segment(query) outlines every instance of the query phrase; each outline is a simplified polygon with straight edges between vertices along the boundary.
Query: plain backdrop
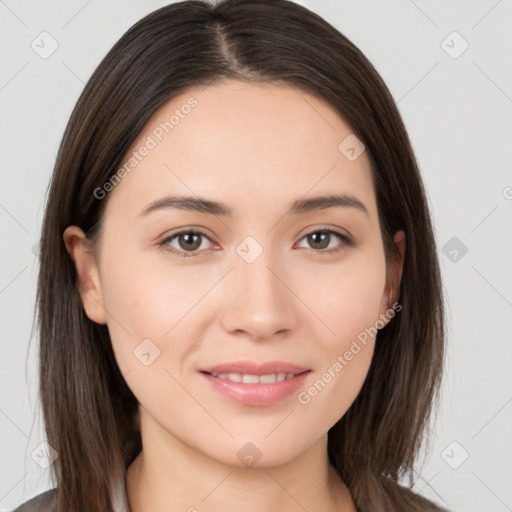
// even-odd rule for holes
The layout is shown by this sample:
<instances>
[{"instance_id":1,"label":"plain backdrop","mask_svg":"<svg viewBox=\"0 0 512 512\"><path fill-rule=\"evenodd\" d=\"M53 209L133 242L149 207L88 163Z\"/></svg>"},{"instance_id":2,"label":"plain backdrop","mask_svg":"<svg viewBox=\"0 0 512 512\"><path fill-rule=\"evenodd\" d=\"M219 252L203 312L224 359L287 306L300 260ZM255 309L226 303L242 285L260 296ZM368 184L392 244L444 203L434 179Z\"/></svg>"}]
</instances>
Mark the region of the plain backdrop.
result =
<instances>
[{"instance_id":1,"label":"plain backdrop","mask_svg":"<svg viewBox=\"0 0 512 512\"><path fill-rule=\"evenodd\" d=\"M448 311L448 354L438 423L432 426L433 448L418 472L415 490L454 511L479 512L504 512L512 510L512 170L512 0L446 1L406 0L382 1L340 0L299 1L322 16L355 43L372 62L392 92L408 130L422 172L434 218ZM38 267L37 247L49 179L58 146L72 109L86 81L108 50L131 25L149 12L169 2L135 1L46 1L0 0L0 235L1 245L0 286L1 342L0 365L0 511L8 511L34 495L51 488L48 465L40 455L46 453L37 392L37 332L30 341Z\"/></svg>"}]
</instances>

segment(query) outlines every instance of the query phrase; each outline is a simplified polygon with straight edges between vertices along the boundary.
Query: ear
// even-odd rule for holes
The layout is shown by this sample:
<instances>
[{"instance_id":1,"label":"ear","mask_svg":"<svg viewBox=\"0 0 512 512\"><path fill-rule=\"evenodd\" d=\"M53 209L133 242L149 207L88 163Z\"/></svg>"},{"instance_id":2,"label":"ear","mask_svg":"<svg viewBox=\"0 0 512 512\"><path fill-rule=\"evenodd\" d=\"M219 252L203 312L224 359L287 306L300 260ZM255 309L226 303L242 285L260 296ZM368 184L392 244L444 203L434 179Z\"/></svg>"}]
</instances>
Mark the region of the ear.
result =
<instances>
[{"instance_id":1,"label":"ear","mask_svg":"<svg viewBox=\"0 0 512 512\"><path fill-rule=\"evenodd\" d=\"M67 251L74 263L77 272L79 291L86 314L93 321L100 324L106 324L107 318L100 285L98 269L96 263L93 252L84 244L85 236L84 232L77 226L70 226L64 231L63 238Z\"/></svg>"},{"instance_id":2,"label":"ear","mask_svg":"<svg viewBox=\"0 0 512 512\"><path fill-rule=\"evenodd\" d=\"M406 245L405 235L404 231L401 230L396 232L393 238L394 242L398 249L398 255L392 254L388 263L386 278L386 285L382 297L380 311L380 318L387 324L390 319L386 313L398 299L401 280L403 271L403 267Z\"/></svg>"}]
</instances>

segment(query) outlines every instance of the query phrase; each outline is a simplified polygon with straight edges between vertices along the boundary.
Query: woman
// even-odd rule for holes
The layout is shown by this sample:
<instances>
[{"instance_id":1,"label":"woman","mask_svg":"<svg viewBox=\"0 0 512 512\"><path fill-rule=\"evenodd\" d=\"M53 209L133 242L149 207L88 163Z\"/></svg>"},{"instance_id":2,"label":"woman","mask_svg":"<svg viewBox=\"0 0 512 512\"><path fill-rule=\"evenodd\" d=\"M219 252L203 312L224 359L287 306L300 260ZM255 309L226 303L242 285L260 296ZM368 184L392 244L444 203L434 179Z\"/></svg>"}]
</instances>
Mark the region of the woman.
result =
<instances>
[{"instance_id":1,"label":"woman","mask_svg":"<svg viewBox=\"0 0 512 512\"><path fill-rule=\"evenodd\" d=\"M41 396L48 442L59 455L52 466L56 488L24 504L19 510L85 511L250 510L438 511L443 510L399 482L412 471L438 393L444 354L444 322L441 282L432 227L420 173L403 123L386 85L362 53L331 25L305 8L285 0L224 0L214 5L196 0L171 4L152 13L130 28L107 54L87 84L71 116L57 157L43 226L38 290Z\"/></svg>"}]
</instances>

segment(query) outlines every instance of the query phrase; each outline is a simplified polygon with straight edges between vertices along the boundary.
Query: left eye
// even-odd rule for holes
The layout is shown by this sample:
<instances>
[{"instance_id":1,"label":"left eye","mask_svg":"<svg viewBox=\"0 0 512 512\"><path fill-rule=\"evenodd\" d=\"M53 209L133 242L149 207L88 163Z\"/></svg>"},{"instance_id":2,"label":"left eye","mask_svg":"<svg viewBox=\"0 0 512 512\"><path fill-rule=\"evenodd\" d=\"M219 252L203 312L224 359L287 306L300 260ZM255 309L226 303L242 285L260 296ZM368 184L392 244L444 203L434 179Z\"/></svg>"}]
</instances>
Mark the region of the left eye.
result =
<instances>
[{"instance_id":1,"label":"left eye","mask_svg":"<svg viewBox=\"0 0 512 512\"><path fill-rule=\"evenodd\" d=\"M316 252L322 254L335 252L341 250L344 244L350 244L350 240L349 237L338 232L333 230L316 230L305 235L302 240L306 239L315 249L322 249ZM342 241L341 247L338 245L331 246L330 243L333 239L333 235ZM327 245L324 244L327 240Z\"/></svg>"},{"instance_id":2,"label":"left eye","mask_svg":"<svg viewBox=\"0 0 512 512\"><path fill-rule=\"evenodd\" d=\"M199 231L189 230L176 233L162 240L159 244L166 252L172 253L181 257L198 256L200 249L204 249L201 238L210 240L206 234ZM334 230L328 229L317 230L303 236L301 240L307 240L314 252L322 255L340 251L346 246L352 245L352 241L348 236ZM340 244L330 245L334 234L342 243ZM178 247L170 245L176 238L178 243Z\"/></svg>"}]
</instances>

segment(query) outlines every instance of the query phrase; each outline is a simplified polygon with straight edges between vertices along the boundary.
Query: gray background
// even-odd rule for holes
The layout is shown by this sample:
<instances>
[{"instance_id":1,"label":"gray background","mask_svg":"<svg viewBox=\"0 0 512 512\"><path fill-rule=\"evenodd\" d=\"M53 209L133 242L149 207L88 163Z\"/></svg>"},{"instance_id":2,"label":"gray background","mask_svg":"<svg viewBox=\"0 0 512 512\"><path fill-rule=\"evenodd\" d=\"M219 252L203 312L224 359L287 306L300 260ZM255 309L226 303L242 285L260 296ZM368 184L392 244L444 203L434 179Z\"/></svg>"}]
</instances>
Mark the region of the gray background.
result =
<instances>
[{"instance_id":1,"label":"gray background","mask_svg":"<svg viewBox=\"0 0 512 512\"><path fill-rule=\"evenodd\" d=\"M416 491L456 511L512 512L512 326L512 0L446 1L407 0L385 1L304 1L298 2L318 13L352 40L369 58L389 86L407 126L423 175L433 212L444 281L448 313L448 354L439 420L433 427L432 451L419 469ZM45 1L0 0L0 174L0 238L2 242L0 273L1 350L0 365L0 511L8 511L30 497L51 487L37 397L37 336L31 337L38 262L37 247L47 186L60 139L76 99L96 65L125 30L147 13L170 2L134 1ZM59 44L55 52L44 59L39 53L51 50L52 38ZM52 36L39 36L45 30Z\"/></svg>"}]
</instances>

